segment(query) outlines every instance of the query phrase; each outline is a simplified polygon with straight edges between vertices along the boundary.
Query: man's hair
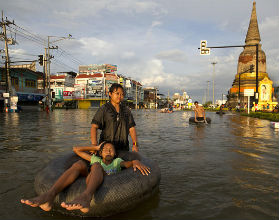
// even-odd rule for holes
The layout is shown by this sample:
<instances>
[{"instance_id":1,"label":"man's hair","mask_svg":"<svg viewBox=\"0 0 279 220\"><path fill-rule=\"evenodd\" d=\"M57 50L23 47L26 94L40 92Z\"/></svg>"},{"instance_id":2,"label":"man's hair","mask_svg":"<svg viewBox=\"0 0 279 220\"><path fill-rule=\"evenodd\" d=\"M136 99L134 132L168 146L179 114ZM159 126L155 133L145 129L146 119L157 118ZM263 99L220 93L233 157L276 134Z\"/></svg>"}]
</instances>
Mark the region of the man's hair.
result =
<instances>
[{"instance_id":1,"label":"man's hair","mask_svg":"<svg viewBox=\"0 0 279 220\"><path fill-rule=\"evenodd\" d=\"M198 104L198 101L195 101L194 104Z\"/></svg>"},{"instance_id":2,"label":"man's hair","mask_svg":"<svg viewBox=\"0 0 279 220\"><path fill-rule=\"evenodd\" d=\"M117 90L119 89L117 88L121 88L124 92L124 89L122 85L117 83L113 83L110 88L109 91L111 93Z\"/></svg>"}]
</instances>

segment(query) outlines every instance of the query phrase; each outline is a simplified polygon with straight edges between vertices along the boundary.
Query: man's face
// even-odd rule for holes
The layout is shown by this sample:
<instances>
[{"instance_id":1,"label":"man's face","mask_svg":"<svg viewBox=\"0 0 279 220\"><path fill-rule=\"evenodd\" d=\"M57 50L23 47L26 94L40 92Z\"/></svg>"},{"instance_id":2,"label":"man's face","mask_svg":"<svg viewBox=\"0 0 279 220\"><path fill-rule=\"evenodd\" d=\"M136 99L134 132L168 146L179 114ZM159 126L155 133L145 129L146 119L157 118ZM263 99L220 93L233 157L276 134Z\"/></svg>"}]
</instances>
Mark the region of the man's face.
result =
<instances>
[{"instance_id":1,"label":"man's face","mask_svg":"<svg viewBox=\"0 0 279 220\"><path fill-rule=\"evenodd\" d=\"M119 103L123 100L124 96L124 93L122 89L121 88L117 88L119 89L115 90L111 93L109 93L110 97L111 97L111 101L114 103L120 104Z\"/></svg>"}]
</instances>

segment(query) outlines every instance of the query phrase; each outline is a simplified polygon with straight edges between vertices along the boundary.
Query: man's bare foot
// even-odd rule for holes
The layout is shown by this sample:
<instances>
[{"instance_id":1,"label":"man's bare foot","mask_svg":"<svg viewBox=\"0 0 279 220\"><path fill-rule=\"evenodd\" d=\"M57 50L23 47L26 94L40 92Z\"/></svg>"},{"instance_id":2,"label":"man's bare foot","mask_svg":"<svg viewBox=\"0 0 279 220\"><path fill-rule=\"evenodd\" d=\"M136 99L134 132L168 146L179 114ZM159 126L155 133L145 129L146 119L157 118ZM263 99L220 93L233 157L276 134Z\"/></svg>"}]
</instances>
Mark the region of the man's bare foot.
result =
<instances>
[{"instance_id":1,"label":"man's bare foot","mask_svg":"<svg viewBox=\"0 0 279 220\"><path fill-rule=\"evenodd\" d=\"M91 196L89 196L85 194L82 194L76 198L72 201L67 203L63 202L61 204L62 207L67 209L68 210L75 210L79 209L81 212L86 213L89 211L91 199Z\"/></svg>"},{"instance_id":2,"label":"man's bare foot","mask_svg":"<svg viewBox=\"0 0 279 220\"><path fill-rule=\"evenodd\" d=\"M21 199L21 203L28 205L32 207L37 207L39 206L42 210L46 211L50 211L52 207L53 203L53 201L55 197L50 195L49 193L45 193L41 195L30 199Z\"/></svg>"}]
</instances>

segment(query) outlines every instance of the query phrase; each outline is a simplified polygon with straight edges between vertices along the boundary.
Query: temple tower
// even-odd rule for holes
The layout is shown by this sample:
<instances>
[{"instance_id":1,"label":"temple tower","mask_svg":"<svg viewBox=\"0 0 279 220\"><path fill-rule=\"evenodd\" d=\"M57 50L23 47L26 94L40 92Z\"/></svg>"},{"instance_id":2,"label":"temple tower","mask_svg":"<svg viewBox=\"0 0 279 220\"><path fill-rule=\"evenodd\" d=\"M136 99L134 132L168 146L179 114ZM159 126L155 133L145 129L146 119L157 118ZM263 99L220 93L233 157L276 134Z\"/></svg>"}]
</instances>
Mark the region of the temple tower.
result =
<instances>
[{"instance_id":1,"label":"temple tower","mask_svg":"<svg viewBox=\"0 0 279 220\"><path fill-rule=\"evenodd\" d=\"M233 82L232 87L229 92L229 102L232 106L236 106L239 101L242 106L246 102L247 104L247 97L244 97L244 89L254 89L256 92L256 46L246 46L248 45L253 45L258 44L258 82L259 82L269 75L266 72L266 56L264 52L261 47L260 41L261 41L258 25L256 11L256 2L254 1L249 25L248 30L246 36L245 43L246 47L244 49L239 56L238 62L237 73Z\"/></svg>"}]
</instances>

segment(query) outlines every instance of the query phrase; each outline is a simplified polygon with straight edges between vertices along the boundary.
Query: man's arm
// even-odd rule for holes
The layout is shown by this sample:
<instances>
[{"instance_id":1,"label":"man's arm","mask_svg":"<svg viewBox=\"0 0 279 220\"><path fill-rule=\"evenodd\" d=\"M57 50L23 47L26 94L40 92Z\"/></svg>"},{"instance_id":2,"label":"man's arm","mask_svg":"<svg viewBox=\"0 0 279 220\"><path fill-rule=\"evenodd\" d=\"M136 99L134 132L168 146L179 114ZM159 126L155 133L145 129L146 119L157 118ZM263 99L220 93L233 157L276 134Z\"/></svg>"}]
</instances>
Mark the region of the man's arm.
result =
<instances>
[{"instance_id":1,"label":"man's arm","mask_svg":"<svg viewBox=\"0 0 279 220\"><path fill-rule=\"evenodd\" d=\"M97 134L98 126L97 124L92 124L91 127L91 144L94 146L96 146L98 142L97 140L97 136L98 132Z\"/></svg>"},{"instance_id":2,"label":"man's arm","mask_svg":"<svg viewBox=\"0 0 279 220\"><path fill-rule=\"evenodd\" d=\"M204 108L202 108L203 112L203 115L205 124L207 124L207 122Z\"/></svg>"},{"instance_id":3,"label":"man's arm","mask_svg":"<svg viewBox=\"0 0 279 220\"><path fill-rule=\"evenodd\" d=\"M133 151L137 152L139 151L138 147L137 136L135 127L131 127L129 130L130 135L133 143L132 150Z\"/></svg>"},{"instance_id":4,"label":"man's arm","mask_svg":"<svg viewBox=\"0 0 279 220\"><path fill-rule=\"evenodd\" d=\"M197 122L196 115L197 117L197 111L195 107L194 111L195 115L195 122Z\"/></svg>"}]
</instances>

